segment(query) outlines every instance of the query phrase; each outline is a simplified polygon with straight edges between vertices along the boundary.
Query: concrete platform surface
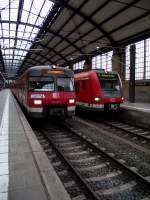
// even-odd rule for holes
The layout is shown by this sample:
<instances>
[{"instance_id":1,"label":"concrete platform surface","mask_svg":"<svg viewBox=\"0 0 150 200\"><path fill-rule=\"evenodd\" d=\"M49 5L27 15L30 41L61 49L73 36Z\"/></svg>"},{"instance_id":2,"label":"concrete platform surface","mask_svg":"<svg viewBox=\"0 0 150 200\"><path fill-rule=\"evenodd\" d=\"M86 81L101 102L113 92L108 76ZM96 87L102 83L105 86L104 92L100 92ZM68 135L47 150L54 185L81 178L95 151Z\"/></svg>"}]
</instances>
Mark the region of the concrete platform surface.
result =
<instances>
[{"instance_id":1,"label":"concrete platform surface","mask_svg":"<svg viewBox=\"0 0 150 200\"><path fill-rule=\"evenodd\" d=\"M137 103L132 103L125 101L127 102L124 102L121 106L121 107L126 109L139 111L143 112L150 113L150 103L143 103L135 102Z\"/></svg>"},{"instance_id":2,"label":"concrete platform surface","mask_svg":"<svg viewBox=\"0 0 150 200\"><path fill-rule=\"evenodd\" d=\"M40 145L30 126L12 94L10 90L4 90L0 92L0 200L70 200L69 196L57 175Z\"/></svg>"},{"instance_id":3,"label":"concrete platform surface","mask_svg":"<svg viewBox=\"0 0 150 200\"><path fill-rule=\"evenodd\" d=\"M133 122L134 124L140 126L140 125L144 126L143 125L148 128L150 127L150 104L148 103L132 103L126 102L122 104L121 107L122 110L120 115L119 116L120 119L124 119L130 121L128 122Z\"/></svg>"}]
</instances>

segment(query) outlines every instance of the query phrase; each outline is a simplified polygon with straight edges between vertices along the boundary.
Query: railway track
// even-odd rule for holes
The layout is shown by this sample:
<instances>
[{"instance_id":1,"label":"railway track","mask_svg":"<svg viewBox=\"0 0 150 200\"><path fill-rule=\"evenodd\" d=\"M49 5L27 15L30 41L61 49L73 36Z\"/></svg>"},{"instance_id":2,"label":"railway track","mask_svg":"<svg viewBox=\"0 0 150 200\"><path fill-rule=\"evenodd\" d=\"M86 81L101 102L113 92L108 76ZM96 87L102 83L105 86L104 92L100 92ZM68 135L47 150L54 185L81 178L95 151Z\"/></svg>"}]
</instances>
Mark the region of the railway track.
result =
<instances>
[{"instance_id":1,"label":"railway track","mask_svg":"<svg viewBox=\"0 0 150 200\"><path fill-rule=\"evenodd\" d=\"M81 191L76 195L74 195L72 199L116 199L140 199L145 200L150 198L150 185L149 181L139 174L130 168L129 168L120 161L114 158L114 156L106 152L94 142L92 140L73 128L67 123L63 121L61 128L48 126L42 130L36 131L41 144L45 150L48 154L49 158L55 160L55 162L53 161L54 166L60 169L62 166L62 162L58 161L55 155L52 154L52 146L60 157L61 157L67 166L62 171L60 170L58 174L64 175L69 173L64 170L69 169L76 176L79 181L80 185L82 185L82 189L84 188L86 192L85 193L79 189L77 189ZM65 185L71 186L71 181Z\"/></svg>"},{"instance_id":2,"label":"railway track","mask_svg":"<svg viewBox=\"0 0 150 200\"><path fill-rule=\"evenodd\" d=\"M43 132L42 130L35 130L36 135L40 143L48 157L52 164L56 172L60 178L60 179L64 185L72 200L94 200L95 198L94 199L90 193L89 195L89 193L84 186L80 181L74 172L71 168L66 162L64 158L64 156L63 158L56 147L55 149L55 147ZM57 134L57 132L55 128L51 128L51 132L52 131Z\"/></svg>"},{"instance_id":3,"label":"railway track","mask_svg":"<svg viewBox=\"0 0 150 200\"><path fill-rule=\"evenodd\" d=\"M118 133L114 128L114 130L111 128L99 122L97 122L90 120L85 120L76 117L75 120L69 121L69 123L76 131L80 131L83 135L90 139L99 146L107 153L111 155L115 158L121 162L126 166L136 172L149 181L150 181L150 150L145 147L135 143L135 140L132 140L128 138L123 137L123 134Z\"/></svg>"},{"instance_id":4,"label":"railway track","mask_svg":"<svg viewBox=\"0 0 150 200\"><path fill-rule=\"evenodd\" d=\"M142 146L146 147L146 148L150 149L150 129L144 128L139 126L135 126L128 123L124 122L109 120L110 121L102 120L98 120L98 122L99 122L114 129L115 131L119 131L119 133L121 133L123 137L128 138L131 140L135 140L134 141Z\"/></svg>"}]
</instances>

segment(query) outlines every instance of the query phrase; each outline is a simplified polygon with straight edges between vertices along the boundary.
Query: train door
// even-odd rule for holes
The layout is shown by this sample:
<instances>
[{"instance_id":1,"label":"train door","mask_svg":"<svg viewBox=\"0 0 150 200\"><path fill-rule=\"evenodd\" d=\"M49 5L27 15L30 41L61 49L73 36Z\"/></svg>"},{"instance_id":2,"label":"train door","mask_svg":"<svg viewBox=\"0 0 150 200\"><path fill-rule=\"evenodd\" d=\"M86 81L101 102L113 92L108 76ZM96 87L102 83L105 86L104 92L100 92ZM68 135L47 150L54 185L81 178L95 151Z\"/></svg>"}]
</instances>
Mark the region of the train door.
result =
<instances>
[{"instance_id":1,"label":"train door","mask_svg":"<svg viewBox=\"0 0 150 200\"><path fill-rule=\"evenodd\" d=\"M81 84L82 89L81 87L82 91L82 101L87 104L89 104L87 105L91 104L92 97L91 88L91 83L89 78L82 80L82 86Z\"/></svg>"},{"instance_id":2,"label":"train door","mask_svg":"<svg viewBox=\"0 0 150 200\"><path fill-rule=\"evenodd\" d=\"M28 101L28 83L26 79L24 81L24 103L27 107Z\"/></svg>"},{"instance_id":3,"label":"train door","mask_svg":"<svg viewBox=\"0 0 150 200\"><path fill-rule=\"evenodd\" d=\"M76 81L75 79L75 88L76 96L76 100L77 102L80 101L80 81Z\"/></svg>"}]
</instances>

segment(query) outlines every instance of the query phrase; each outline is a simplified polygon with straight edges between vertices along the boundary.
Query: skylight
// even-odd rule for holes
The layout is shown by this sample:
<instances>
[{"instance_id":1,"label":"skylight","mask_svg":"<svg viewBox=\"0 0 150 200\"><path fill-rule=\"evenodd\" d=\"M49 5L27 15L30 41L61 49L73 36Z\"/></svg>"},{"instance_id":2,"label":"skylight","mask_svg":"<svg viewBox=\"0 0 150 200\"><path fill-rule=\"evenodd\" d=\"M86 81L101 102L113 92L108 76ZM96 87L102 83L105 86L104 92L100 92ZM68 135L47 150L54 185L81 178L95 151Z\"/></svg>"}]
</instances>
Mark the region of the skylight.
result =
<instances>
[{"instance_id":1,"label":"skylight","mask_svg":"<svg viewBox=\"0 0 150 200\"><path fill-rule=\"evenodd\" d=\"M23 0L25 1L19 0L1 0L0 3L0 45L5 65L6 73L11 74L11 73L15 75L16 72L22 61L28 52L37 34L42 26L43 23L50 11L51 11L53 4L50 0ZM19 10L19 7L23 9ZM22 4L23 1L23 6Z\"/></svg>"}]
</instances>

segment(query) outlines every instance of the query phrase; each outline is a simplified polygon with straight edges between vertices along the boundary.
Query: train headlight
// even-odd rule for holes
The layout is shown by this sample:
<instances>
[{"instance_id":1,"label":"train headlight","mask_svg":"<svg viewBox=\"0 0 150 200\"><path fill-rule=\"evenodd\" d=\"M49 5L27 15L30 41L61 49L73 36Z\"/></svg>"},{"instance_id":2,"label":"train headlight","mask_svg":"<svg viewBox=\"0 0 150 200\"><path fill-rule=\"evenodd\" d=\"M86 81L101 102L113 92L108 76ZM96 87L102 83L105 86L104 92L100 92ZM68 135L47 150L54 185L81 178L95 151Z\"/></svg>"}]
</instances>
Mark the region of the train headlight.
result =
<instances>
[{"instance_id":1,"label":"train headlight","mask_svg":"<svg viewBox=\"0 0 150 200\"><path fill-rule=\"evenodd\" d=\"M96 101L100 101L102 99L98 97L95 97L94 100Z\"/></svg>"},{"instance_id":2,"label":"train headlight","mask_svg":"<svg viewBox=\"0 0 150 200\"><path fill-rule=\"evenodd\" d=\"M42 104L42 100L34 100L34 104L37 105L41 105Z\"/></svg>"},{"instance_id":3,"label":"train headlight","mask_svg":"<svg viewBox=\"0 0 150 200\"><path fill-rule=\"evenodd\" d=\"M37 99L35 98L41 99L45 98L45 95L43 94L31 94L31 99Z\"/></svg>"},{"instance_id":4,"label":"train headlight","mask_svg":"<svg viewBox=\"0 0 150 200\"><path fill-rule=\"evenodd\" d=\"M124 100L124 97L120 98L123 100Z\"/></svg>"},{"instance_id":5,"label":"train headlight","mask_svg":"<svg viewBox=\"0 0 150 200\"><path fill-rule=\"evenodd\" d=\"M69 99L69 103L75 103L75 99Z\"/></svg>"}]
</instances>

